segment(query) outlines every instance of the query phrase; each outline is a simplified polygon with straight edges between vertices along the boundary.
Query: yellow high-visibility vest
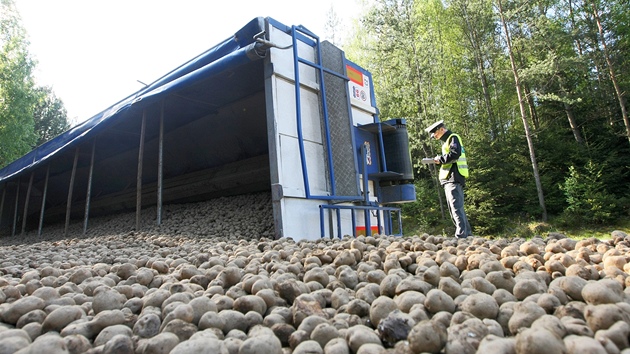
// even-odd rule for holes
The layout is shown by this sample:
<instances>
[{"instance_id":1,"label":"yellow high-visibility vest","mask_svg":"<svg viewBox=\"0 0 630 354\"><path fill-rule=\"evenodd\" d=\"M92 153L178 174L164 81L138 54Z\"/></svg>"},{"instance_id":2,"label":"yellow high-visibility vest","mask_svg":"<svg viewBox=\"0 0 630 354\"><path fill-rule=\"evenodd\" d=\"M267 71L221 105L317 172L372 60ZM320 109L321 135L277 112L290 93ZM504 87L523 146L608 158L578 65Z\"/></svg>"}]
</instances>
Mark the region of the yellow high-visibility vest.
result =
<instances>
[{"instance_id":1,"label":"yellow high-visibility vest","mask_svg":"<svg viewBox=\"0 0 630 354\"><path fill-rule=\"evenodd\" d=\"M451 134L447 140L442 146L442 154L445 155L450 152L450 141L455 135L459 140L461 147L461 154L456 162L457 167L459 172L464 178L468 178L469 173L465 151L462 141L461 137L456 134ZM453 163L442 164L440 168L439 175L439 179L443 180L449 178L449 174Z\"/></svg>"}]
</instances>

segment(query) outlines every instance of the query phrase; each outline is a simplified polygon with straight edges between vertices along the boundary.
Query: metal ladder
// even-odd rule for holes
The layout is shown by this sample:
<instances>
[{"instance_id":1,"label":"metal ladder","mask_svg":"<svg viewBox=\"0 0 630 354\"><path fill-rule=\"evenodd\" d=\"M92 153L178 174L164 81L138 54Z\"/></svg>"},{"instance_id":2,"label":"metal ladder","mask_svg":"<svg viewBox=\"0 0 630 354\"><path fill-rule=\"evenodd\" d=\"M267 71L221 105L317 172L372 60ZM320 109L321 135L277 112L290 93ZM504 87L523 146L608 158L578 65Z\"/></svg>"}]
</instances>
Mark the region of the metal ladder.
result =
<instances>
[{"instance_id":1,"label":"metal ladder","mask_svg":"<svg viewBox=\"0 0 630 354\"><path fill-rule=\"evenodd\" d=\"M353 236L357 236L355 211L363 211L365 218L365 230L367 237L372 234L370 218L370 212L377 212L378 230L382 230L386 234L393 234L394 230L392 213L398 213L398 235L402 235L402 218L400 208L386 207L375 205L369 205L367 182L367 174L364 172L364 195L350 196L344 196L336 195L335 172L332 160L329 115L328 105L326 99L326 86L324 80L324 72L342 79L347 83L350 79L343 73L339 73L322 66L322 56L319 37L304 27L293 25L287 31L292 37L292 47L294 62L294 73L296 108L296 121L302 171L305 191L307 199L316 199L340 202L362 202L366 205L346 205L324 204L320 205L320 223L321 237L325 238L325 210L335 211L337 218L337 235L341 240L341 210L349 210L351 214ZM300 63L316 69L319 82L319 98L322 109L329 176L331 187L331 195L311 195L308 177L302 128L300 81ZM299 56L298 49L298 41L307 44L315 49L317 62L313 62ZM271 20L274 27L283 27L280 23ZM362 151L363 162L365 162L365 152ZM383 215L384 225L380 223ZM367 171L364 165L363 171Z\"/></svg>"}]
</instances>

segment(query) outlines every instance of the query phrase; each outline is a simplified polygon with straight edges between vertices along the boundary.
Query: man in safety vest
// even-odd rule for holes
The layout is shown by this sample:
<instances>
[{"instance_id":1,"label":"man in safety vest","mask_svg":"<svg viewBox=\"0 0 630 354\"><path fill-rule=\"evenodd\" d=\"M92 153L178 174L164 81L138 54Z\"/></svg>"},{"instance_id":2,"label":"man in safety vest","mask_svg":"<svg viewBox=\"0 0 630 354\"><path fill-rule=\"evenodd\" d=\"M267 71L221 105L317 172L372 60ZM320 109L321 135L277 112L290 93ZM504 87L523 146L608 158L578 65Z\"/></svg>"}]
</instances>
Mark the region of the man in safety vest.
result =
<instances>
[{"instance_id":1,"label":"man in safety vest","mask_svg":"<svg viewBox=\"0 0 630 354\"><path fill-rule=\"evenodd\" d=\"M443 141L442 150L442 154L434 157L434 161L439 167L439 180L444 189L451 217L456 228L455 235L458 238L465 238L473 234L464 209L464 191L465 181L469 174L465 151L460 137L446 128L442 119L425 129L434 139Z\"/></svg>"}]
</instances>

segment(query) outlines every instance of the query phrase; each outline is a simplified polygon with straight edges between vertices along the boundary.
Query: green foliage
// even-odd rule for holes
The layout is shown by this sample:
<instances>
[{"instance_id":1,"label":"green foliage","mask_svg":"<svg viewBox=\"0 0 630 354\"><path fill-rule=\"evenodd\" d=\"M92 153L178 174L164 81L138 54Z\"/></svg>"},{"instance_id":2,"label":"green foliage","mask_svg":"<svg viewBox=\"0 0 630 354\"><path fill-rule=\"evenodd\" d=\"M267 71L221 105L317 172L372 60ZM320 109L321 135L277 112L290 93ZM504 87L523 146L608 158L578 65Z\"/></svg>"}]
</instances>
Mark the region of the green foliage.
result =
<instances>
[{"instance_id":1,"label":"green foliage","mask_svg":"<svg viewBox=\"0 0 630 354\"><path fill-rule=\"evenodd\" d=\"M521 233L519 225L536 224L542 216L531 159L502 28L496 12L496 2L491 0L376 0L367 3L365 14L357 24L355 40L346 49L347 56L372 72L381 119L407 118L412 161L439 153L439 146L430 141L423 128L439 119L444 119L449 127L463 137L471 174L466 186L466 210L476 235L530 234L526 226ZM522 81L526 114L545 200L545 208L554 220L577 220L585 218L594 222L611 222L622 216L627 217L630 177L630 146L592 13L592 2L532 1L517 0L504 3L518 72ZM617 69L619 84L624 92L630 91L630 75L624 75L630 68L630 2L623 0L597 1L607 41L607 50ZM415 230L442 232L452 226L447 212L442 218L437 190L426 166L414 165L419 201L404 206L405 226Z\"/></svg>"},{"instance_id":2,"label":"green foliage","mask_svg":"<svg viewBox=\"0 0 630 354\"><path fill-rule=\"evenodd\" d=\"M29 52L25 32L20 23L19 15L11 0L0 0L0 168L29 152L33 148L49 140L69 128L66 111L62 101L57 98L50 87L36 87L32 73L36 64Z\"/></svg>"},{"instance_id":3,"label":"green foliage","mask_svg":"<svg viewBox=\"0 0 630 354\"><path fill-rule=\"evenodd\" d=\"M416 201L412 203L407 203L402 205L403 221L403 234L421 234L425 232L429 233L432 231L441 230L444 224L451 226L448 218L448 224L442 221L446 221L443 217L440 208L439 198L440 188L429 178L427 179L416 179L415 185L416 187ZM448 214L447 210L444 211Z\"/></svg>"},{"instance_id":4,"label":"green foliage","mask_svg":"<svg viewBox=\"0 0 630 354\"><path fill-rule=\"evenodd\" d=\"M24 33L19 24L19 18L12 2L8 0L1 0L0 5L0 145L0 167L4 166L10 162L31 150L36 140L36 135L34 131L33 114L33 108L36 101L36 97L33 92L34 82L31 74L35 64L28 52L28 43L25 39Z\"/></svg>"},{"instance_id":5,"label":"green foliage","mask_svg":"<svg viewBox=\"0 0 630 354\"><path fill-rule=\"evenodd\" d=\"M476 177L468 182L465 189L465 209L474 234L481 235L495 234L501 230L506 218L500 215L501 209L494 197L489 189L485 188L482 181L486 180L488 176L492 174L491 171L485 171L481 169L475 169Z\"/></svg>"},{"instance_id":6,"label":"green foliage","mask_svg":"<svg viewBox=\"0 0 630 354\"><path fill-rule=\"evenodd\" d=\"M70 127L67 118L67 113L63 103L54 93L50 87L39 87L34 91L38 99L34 109L34 120L35 124L34 129L38 136L37 146L38 146L60 134Z\"/></svg>"},{"instance_id":7,"label":"green foliage","mask_svg":"<svg viewBox=\"0 0 630 354\"><path fill-rule=\"evenodd\" d=\"M604 166L595 165L592 161L588 161L584 168L580 170L573 166L569 166L569 174L560 188L565 193L568 206L564 211L567 215L579 220L583 223L596 223L601 224L610 222L620 216L620 210L622 210L620 203L625 203L625 200L620 200L615 196L608 192L604 183L603 174Z\"/></svg>"}]
</instances>

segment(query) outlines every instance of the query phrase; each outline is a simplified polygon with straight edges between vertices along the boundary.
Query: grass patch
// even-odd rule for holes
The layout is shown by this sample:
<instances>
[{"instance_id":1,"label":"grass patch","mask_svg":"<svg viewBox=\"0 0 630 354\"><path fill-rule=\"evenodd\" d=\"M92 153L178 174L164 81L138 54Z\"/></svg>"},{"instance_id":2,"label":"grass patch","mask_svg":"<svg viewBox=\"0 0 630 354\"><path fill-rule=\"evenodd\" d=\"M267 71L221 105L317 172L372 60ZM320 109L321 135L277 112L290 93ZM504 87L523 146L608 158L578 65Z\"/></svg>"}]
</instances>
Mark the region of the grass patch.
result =
<instances>
[{"instance_id":1,"label":"grass patch","mask_svg":"<svg viewBox=\"0 0 630 354\"><path fill-rule=\"evenodd\" d=\"M501 237L517 237L530 238L538 235L544 237L553 232L561 233L572 239L578 239L595 238L604 240L611 238L612 231L619 230L624 232L630 235L630 220L619 220L615 223L603 225L594 224L588 225L584 225L578 222L572 223L568 223L565 219L560 220L551 218L548 222L536 222L522 223L511 225L506 233L498 236Z\"/></svg>"},{"instance_id":2,"label":"grass patch","mask_svg":"<svg viewBox=\"0 0 630 354\"><path fill-rule=\"evenodd\" d=\"M614 222L606 224L585 224L577 220L567 220L563 218L559 218L557 219L553 218L549 221L551 225L557 225L553 227L553 231L562 233L571 238L576 239L582 239L594 237L600 239L610 239L612 231L619 230L624 232L630 234L630 219L625 218L616 220Z\"/></svg>"},{"instance_id":3,"label":"grass patch","mask_svg":"<svg viewBox=\"0 0 630 354\"><path fill-rule=\"evenodd\" d=\"M630 219L617 220L616 222L610 224L602 225L595 224L585 225L579 222L572 222L559 218L550 218L549 222L532 221L526 222L520 221L510 224L506 224L503 230L495 234L483 234L478 236L489 238L524 238L528 239L537 236L545 237L550 233L554 232L563 234L570 238L579 240L593 237L602 240L610 239L612 231L619 230L630 235ZM404 229L402 234L406 236L419 235L426 233L433 235L450 235L454 233L454 228L450 219L438 222L434 225L430 226L424 226L415 224L409 220L403 220Z\"/></svg>"}]
</instances>

